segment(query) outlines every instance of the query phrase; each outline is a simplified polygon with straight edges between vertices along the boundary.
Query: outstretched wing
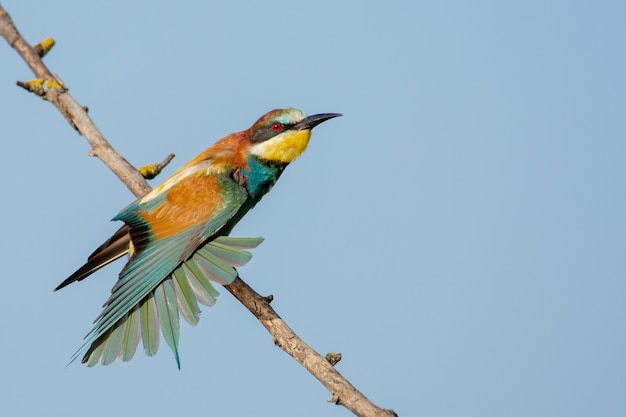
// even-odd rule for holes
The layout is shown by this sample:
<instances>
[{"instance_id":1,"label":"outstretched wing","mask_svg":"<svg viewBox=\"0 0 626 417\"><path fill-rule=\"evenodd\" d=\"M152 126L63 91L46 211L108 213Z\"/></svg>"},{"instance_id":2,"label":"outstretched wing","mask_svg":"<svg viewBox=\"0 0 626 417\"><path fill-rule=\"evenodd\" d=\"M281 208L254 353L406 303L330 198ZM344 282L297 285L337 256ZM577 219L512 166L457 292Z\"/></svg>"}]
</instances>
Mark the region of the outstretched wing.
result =
<instances>
[{"instance_id":1,"label":"outstretched wing","mask_svg":"<svg viewBox=\"0 0 626 417\"><path fill-rule=\"evenodd\" d=\"M191 259L184 262L154 290L95 342L90 345L82 360L89 366L95 366L100 360L103 365L108 365L120 356L124 362L131 360L141 338L145 353L150 356L156 354L159 346L159 326L166 341L172 350L179 367L180 363L178 354L179 314L192 326L198 323L200 314L198 303L211 306L216 303L216 298L219 294L210 281L214 281L227 284L236 278L238 272L232 267L245 265L253 255L244 249L256 248L264 239L260 237L242 237L220 236L207 242L192 255ZM87 349L86 345L75 354L72 360L76 359L83 349Z\"/></svg>"},{"instance_id":2,"label":"outstretched wing","mask_svg":"<svg viewBox=\"0 0 626 417\"><path fill-rule=\"evenodd\" d=\"M130 230L134 253L122 271L94 327L87 335L84 343L72 360L76 359L82 351L87 350L82 362L93 365L101 358L104 365L121 356L124 361L132 358L141 334L147 355L155 354L158 347L158 328L160 323L166 340L178 358L178 305L182 306L183 316L193 324L197 322L199 311L196 300L208 304L213 303L217 292L209 283L208 278L224 283L232 282L237 274L232 266L247 262L250 255L231 242L214 238L225 224L235 215L247 198L246 190L223 174L200 171L192 175L187 175L169 187L158 189L124 209L115 219L124 221ZM260 244L260 239L253 246Z\"/></svg>"}]
</instances>

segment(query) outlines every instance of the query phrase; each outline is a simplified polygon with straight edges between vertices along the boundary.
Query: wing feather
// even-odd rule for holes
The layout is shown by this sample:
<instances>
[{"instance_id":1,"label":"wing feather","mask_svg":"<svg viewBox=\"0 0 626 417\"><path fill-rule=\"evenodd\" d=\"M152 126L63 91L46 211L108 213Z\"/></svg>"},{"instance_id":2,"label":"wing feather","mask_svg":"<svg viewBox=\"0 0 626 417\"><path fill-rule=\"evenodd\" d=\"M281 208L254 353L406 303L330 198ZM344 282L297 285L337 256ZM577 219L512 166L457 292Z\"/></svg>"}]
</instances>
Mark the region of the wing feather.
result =
<instances>
[{"instance_id":1,"label":"wing feather","mask_svg":"<svg viewBox=\"0 0 626 417\"><path fill-rule=\"evenodd\" d=\"M167 278L154 291L154 297L156 304L158 315L158 321L160 321L161 328L164 338L174 353L178 368L180 369L180 360L178 352L178 343L180 331L179 328L179 317L177 296L171 278Z\"/></svg>"},{"instance_id":2,"label":"wing feather","mask_svg":"<svg viewBox=\"0 0 626 417\"><path fill-rule=\"evenodd\" d=\"M183 317L190 325L194 326L198 323L201 312L192 288L182 268L179 267L172 275L173 279L174 287L179 305L179 311Z\"/></svg>"}]
</instances>

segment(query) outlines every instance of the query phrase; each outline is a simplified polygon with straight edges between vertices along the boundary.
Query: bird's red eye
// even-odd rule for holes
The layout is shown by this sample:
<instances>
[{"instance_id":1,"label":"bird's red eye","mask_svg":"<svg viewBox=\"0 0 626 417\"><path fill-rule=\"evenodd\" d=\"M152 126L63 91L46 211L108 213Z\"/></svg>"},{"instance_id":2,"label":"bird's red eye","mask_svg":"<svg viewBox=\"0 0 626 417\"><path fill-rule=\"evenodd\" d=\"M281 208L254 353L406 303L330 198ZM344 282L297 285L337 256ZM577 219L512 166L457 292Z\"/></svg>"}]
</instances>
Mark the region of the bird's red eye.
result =
<instances>
[{"instance_id":1,"label":"bird's red eye","mask_svg":"<svg viewBox=\"0 0 626 417\"><path fill-rule=\"evenodd\" d=\"M274 131L278 131L282 129L282 124L278 122L274 122L271 126L271 129Z\"/></svg>"}]
</instances>

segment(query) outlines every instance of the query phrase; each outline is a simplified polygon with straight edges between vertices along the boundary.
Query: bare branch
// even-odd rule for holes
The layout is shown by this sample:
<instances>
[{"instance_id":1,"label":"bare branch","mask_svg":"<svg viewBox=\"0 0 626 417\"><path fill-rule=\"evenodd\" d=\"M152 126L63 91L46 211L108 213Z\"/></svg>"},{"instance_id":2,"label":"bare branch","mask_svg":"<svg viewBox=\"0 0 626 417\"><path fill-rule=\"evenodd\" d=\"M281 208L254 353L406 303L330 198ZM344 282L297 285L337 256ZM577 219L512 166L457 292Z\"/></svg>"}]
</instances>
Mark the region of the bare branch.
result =
<instances>
[{"instance_id":1,"label":"bare branch","mask_svg":"<svg viewBox=\"0 0 626 417\"><path fill-rule=\"evenodd\" d=\"M101 159L137 197L144 195L152 189L135 168L118 153L108 143L87 114L86 109L79 105L67 91L66 87L61 88L49 88L43 97L52 103L76 131L85 137L92 147L90 154ZM0 35L15 49L38 79L45 81L54 80L58 81L48 69L35 49L29 45L19 33L13 23L10 17L0 4Z\"/></svg>"},{"instance_id":2,"label":"bare branch","mask_svg":"<svg viewBox=\"0 0 626 417\"><path fill-rule=\"evenodd\" d=\"M39 80L22 83L24 87L36 93L53 104L77 132L85 137L92 147L90 155L96 156L106 164L138 198L150 192L150 187L140 173L109 145L87 114L86 109L79 105L67 92L67 88L46 67L40 58L54 45L54 40L49 38L42 42L36 50L27 43L18 32L9 16L0 4L0 35L16 50ZM341 354L331 353L325 358L313 350L292 331L269 304L273 297L262 297L238 277L232 284L225 286L261 323L272 336L275 344L291 356L319 380L333 394L329 401L345 407L358 416L396 416L393 411L379 408L362 394L333 367L341 358ZM172 155L162 163L155 166L158 171L171 160Z\"/></svg>"},{"instance_id":3,"label":"bare branch","mask_svg":"<svg viewBox=\"0 0 626 417\"><path fill-rule=\"evenodd\" d=\"M233 283L224 287L232 294L256 317L272 336L275 344L291 356L304 367L324 385L332 394L330 402L344 406L358 416L386 416L390 417L397 415L391 410L383 410L370 401L336 370L329 360L320 355L295 334L269 304L266 298L259 295L242 280L238 277Z\"/></svg>"}]
</instances>

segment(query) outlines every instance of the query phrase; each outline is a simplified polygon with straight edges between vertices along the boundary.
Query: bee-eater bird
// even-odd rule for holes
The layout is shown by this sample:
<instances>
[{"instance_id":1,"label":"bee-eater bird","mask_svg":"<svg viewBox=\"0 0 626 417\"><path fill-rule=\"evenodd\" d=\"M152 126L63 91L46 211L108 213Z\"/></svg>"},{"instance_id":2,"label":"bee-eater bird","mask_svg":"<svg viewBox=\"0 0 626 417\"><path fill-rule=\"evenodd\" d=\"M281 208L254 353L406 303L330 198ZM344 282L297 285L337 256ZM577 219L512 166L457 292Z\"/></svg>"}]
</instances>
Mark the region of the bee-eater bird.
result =
<instances>
[{"instance_id":1,"label":"bee-eater bird","mask_svg":"<svg viewBox=\"0 0 626 417\"><path fill-rule=\"evenodd\" d=\"M120 357L124 362L132 359L141 338L146 355L153 355L158 351L160 326L164 338L172 350L179 368L179 314L193 326L198 323L200 311L197 303L212 306L218 293L209 280L225 285L232 283L238 274L234 267L244 265L252 256L245 250L258 246L264 239L257 237L228 237L234 226L272 187L288 164L301 155L308 145L312 129L320 123L341 115L335 113L319 114L307 117L302 111L292 108L273 110L264 115L249 129L226 136L196 156L150 192L123 209L113 220L121 220L126 224L90 255L86 264L60 284L54 291L87 277L102 267L126 254L130 256L91 330L86 336L83 346L72 356L72 362L85 352L81 361L92 367L100 361L105 366Z\"/></svg>"}]
</instances>

